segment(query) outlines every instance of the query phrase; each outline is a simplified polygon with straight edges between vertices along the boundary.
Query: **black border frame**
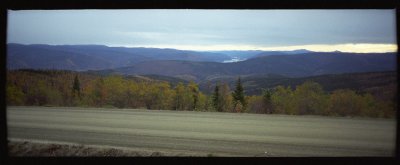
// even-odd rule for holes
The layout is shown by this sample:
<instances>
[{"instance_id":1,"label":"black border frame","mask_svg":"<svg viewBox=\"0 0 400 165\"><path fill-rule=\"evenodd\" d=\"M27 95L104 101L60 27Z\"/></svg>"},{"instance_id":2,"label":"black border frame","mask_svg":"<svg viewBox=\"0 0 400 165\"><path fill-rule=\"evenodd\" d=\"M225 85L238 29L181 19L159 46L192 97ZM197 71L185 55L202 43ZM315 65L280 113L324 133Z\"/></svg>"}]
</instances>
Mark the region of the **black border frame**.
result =
<instances>
[{"instance_id":1,"label":"black border frame","mask_svg":"<svg viewBox=\"0 0 400 165\"><path fill-rule=\"evenodd\" d=\"M397 41L399 41L399 8L400 1L396 0L241 0L237 1L221 0L6 0L1 2L1 29L1 42L0 75L4 75L0 80L1 87L0 90L0 105L2 105L0 112L0 164L85 164L89 163L120 164L131 164L133 163L144 164L148 163L173 164L179 163L183 164L207 164L211 163L219 164L223 163L264 164L268 163L277 164L323 164L396 164L400 164L399 134L400 128L399 122L397 122L397 133L395 157L318 157L296 158L193 158L187 157L179 158L175 157L145 158L118 158L96 157L85 158L73 157L52 158L42 157L8 157L7 140L6 111L5 92L6 67L7 15L7 10L46 10L69 9L396 9L397 37ZM400 113L397 113L397 121L400 119ZM397 63L400 64L400 58L397 58ZM396 93L400 93L399 85ZM399 102L399 98L397 98L397 103ZM399 49L399 42L397 43Z\"/></svg>"},{"instance_id":2,"label":"black border frame","mask_svg":"<svg viewBox=\"0 0 400 165\"><path fill-rule=\"evenodd\" d=\"M150 9L148 8L157 9L236 9L322 9L384 9L395 8L396 4L396 0L235 0L177 0L67 0L6 0L7 8L12 9Z\"/></svg>"}]
</instances>

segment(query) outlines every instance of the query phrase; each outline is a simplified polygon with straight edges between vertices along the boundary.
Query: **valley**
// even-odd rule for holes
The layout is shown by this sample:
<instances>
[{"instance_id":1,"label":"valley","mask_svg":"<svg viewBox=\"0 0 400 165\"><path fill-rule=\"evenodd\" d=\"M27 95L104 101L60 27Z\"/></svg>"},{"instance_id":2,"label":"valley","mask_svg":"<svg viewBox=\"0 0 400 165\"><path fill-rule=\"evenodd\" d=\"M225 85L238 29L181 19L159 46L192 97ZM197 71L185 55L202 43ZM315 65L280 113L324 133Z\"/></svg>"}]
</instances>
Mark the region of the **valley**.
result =
<instances>
[{"instance_id":1,"label":"valley","mask_svg":"<svg viewBox=\"0 0 400 165\"><path fill-rule=\"evenodd\" d=\"M57 69L94 72L106 74L112 73L126 75L160 75L165 76L178 77L197 82L223 76L243 76L263 74L276 74L288 77L304 77L331 74L391 71L396 70L396 53L353 53L331 52L313 52L304 50L284 51L223 51L211 52L189 51L170 49L139 48L110 47L98 45L60 45L62 46L7 44L8 58L7 68L11 70L20 69ZM237 62L223 63L221 62L230 60L241 56L241 61Z\"/></svg>"}]
</instances>

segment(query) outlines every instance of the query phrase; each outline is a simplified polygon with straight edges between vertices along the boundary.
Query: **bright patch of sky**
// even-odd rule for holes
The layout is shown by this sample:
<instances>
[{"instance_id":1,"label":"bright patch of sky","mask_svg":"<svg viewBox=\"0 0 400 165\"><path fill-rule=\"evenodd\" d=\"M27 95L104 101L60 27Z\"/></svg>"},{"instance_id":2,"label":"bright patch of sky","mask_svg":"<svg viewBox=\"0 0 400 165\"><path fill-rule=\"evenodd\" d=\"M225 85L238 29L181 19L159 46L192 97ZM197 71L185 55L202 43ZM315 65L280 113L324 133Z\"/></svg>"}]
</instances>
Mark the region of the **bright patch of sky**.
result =
<instances>
[{"instance_id":1,"label":"bright patch of sky","mask_svg":"<svg viewBox=\"0 0 400 165\"><path fill-rule=\"evenodd\" d=\"M8 11L7 43L64 45L94 44L113 46L173 48L188 50L284 50L307 49L313 51L371 52L392 52L397 51L396 36L395 10L196 10L190 9L168 10L153 10L32 10Z\"/></svg>"}]
</instances>

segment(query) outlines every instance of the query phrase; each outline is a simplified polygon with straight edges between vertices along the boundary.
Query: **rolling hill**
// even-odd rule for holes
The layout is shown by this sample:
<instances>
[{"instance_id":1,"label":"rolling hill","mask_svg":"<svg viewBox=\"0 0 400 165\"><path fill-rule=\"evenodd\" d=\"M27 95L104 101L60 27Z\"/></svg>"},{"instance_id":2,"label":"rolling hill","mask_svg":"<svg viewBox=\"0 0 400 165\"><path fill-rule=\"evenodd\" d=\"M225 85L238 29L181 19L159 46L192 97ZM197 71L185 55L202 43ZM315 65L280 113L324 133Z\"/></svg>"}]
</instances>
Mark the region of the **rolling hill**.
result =
<instances>
[{"instance_id":1,"label":"rolling hill","mask_svg":"<svg viewBox=\"0 0 400 165\"><path fill-rule=\"evenodd\" d=\"M330 74L353 73L371 72L388 71L392 71L396 70L396 53L368 53L364 54L335 52L331 53L322 53L315 52L306 54L290 55L273 55L258 57L243 61L232 63L202 62L168 60L146 61L131 66L100 71L97 72L104 72L131 75L135 75L152 74L168 76L184 78L188 80L193 80L198 82L222 77L241 76L246 76L264 74L275 74L290 77L303 77Z\"/></svg>"},{"instance_id":2,"label":"rolling hill","mask_svg":"<svg viewBox=\"0 0 400 165\"><path fill-rule=\"evenodd\" d=\"M7 68L12 70L24 68L35 69L59 69L80 71L95 70L104 70L102 72L108 72L124 74L151 74L177 77L192 80L199 81L217 77L229 76L267 74L277 74L290 77L300 77L329 74L382 71L396 70L396 53L364 53L366 54L334 52L327 53L315 52L311 52L307 50L283 51L227 51L205 52L187 51L171 49L141 48L111 47L99 45L60 45L56 46L48 45L33 45L7 44ZM220 63L227 60L231 60L235 56L246 56L243 58L251 58L244 61L228 63Z\"/></svg>"},{"instance_id":3,"label":"rolling hill","mask_svg":"<svg viewBox=\"0 0 400 165\"><path fill-rule=\"evenodd\" d=\"M318 82L323 88L324 91L329 92L339 89L350 89L360 93L369 93L375 96L375 98L386 101L394 99L397 93L397 72L393 71L389 71L385 72L352 73L340 74L334 74L314 76L307 77L293 78L283 76L274 74L266 74L243 76L241 78L244 89L246 95L260 95L263 89L274 88L280 85L294 89L296 86L308 81ZM82 81L93 79L97 77L110 75L111 73L106 74L97 72L84 72L68 71L42 70L22 69L20 70L8 71L8 74L15 76L21 74L33 75L34 77L46 76L50 77L59 76L59 74L69 74L72 80L74 75L79 74ZM180 78L157 75L125 75L124 78L138 82L169 82L173 88L174 87L181 82L187 85L188 81ZM199 88L203 93L210 94L212 93L217 82L227 83L232 91L238 78L234 76L225 76L198 82Z\"/></svg>"},{"instance_id":4,"label":"rolling hill","mask_svg":"<svg viewBox=\"0 0 400 165\"><path fill-rule=\"evenodd\" d=\"M386 72L379 72L357 73L335 74L323 75L307 77L293 78L285 77L277 75L267 75L247 76L241 77L244 88L247 95L260 95L263 89L274 88L280 85L287 87L288 85L294 90L296 86L308 81L312 81L321 84L324 90L328 92L331 92L338 89L350 89L362 93L368 92L374 95L381 100L385 100L394 99L397 92L397 73L394 71L390 71ZM207 81L200 82L199 86L202 91L208 93L212 92L217 82L223 82L228 83L231 89L233 90L238 77L226 77Z\"/></svg>"},{"instance_id":5,"label":"rolling hill","mask_svg":"<svg viewBox=\"0 0 400 165\"><path fill-rule=\"evenodd\" d=\"M295 87L308 79L322 84L326 91L331 91L337 89L347 88L363 92L368 92L383 95L379 98L387 99L392 98L396 87L396 74L392 71L396 71L396 53L353 53L331 52L325 53L302 50L285 52L239 51L200 52L169 49L111 47L99 45L60 45L62 46L7 44L7 67L12 70L21 68L40 69L58 69L80 71L91 74L99 75L120 74L133 79L146 80L169 81L173 86L180 82L187 83L190 79L200 84L201 90L207 92L218 81L228 82L232 88L238 76L242 76L247 95L260 94L262 88L270 88L280 85ZM223 61L241 53L247 53L248 60L230 63L220 63Z\"/></svg>"},{"instance_id":6,"label":"rolling hill","mask_svg":"<svg viewBox=\"0 0 400 165\"><path fill-rule=\"evenodd\" d=\"M7 44L7 69L63 69L79 71L90 70L97 70L115 68L134 65L135 64L146 61L159 60L174 60L197 61L207 61L220 62L231 59L231 57L219 53L190 51L171 49L145 48L108 47L101 45L50 45L36 44L32 45L12 44Z\"/></svg>"},{"instance_id":7,"label":"rolling hill","mask_svg":"<svg viewBox=\"0 0 400 165\"><path fill-rule=\"evenodd\" d=\"M230 57L234 57L245 60L246 59L270 55L291 55L300 54L309 53L313 52L305 49L297 49L299 50L285 51L271 51L253 50L235 50L217 51L208 51L208 52L224 54L230 56Z\"/></svg>"}]
</instances>

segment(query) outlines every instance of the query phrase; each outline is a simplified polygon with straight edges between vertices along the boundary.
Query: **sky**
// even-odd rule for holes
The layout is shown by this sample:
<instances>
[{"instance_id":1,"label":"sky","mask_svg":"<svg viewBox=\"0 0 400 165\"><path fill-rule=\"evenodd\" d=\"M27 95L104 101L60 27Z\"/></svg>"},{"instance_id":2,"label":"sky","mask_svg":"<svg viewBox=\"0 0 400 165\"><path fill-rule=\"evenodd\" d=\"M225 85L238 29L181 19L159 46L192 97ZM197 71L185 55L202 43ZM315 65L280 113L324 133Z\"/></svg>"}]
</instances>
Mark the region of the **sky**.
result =
<instances>
[{"instance_id":1,"label":"sky","mask_svg":"<svg viewBox=\"0 0 400 165\"><path fill-rule=\"evenodd\" d=\"M8 10L7 34L7 43L36 44L65 45L92 44L112 46L170 48L189 50L284 50L307 49L313 51L327 51L360 52L364 53L371 52L397 52L395 10L283 10L216 10L168 9L161 10L151 9L138 9L136 10L22 10L16 11Z\"/></svg>"}]
</instances>

